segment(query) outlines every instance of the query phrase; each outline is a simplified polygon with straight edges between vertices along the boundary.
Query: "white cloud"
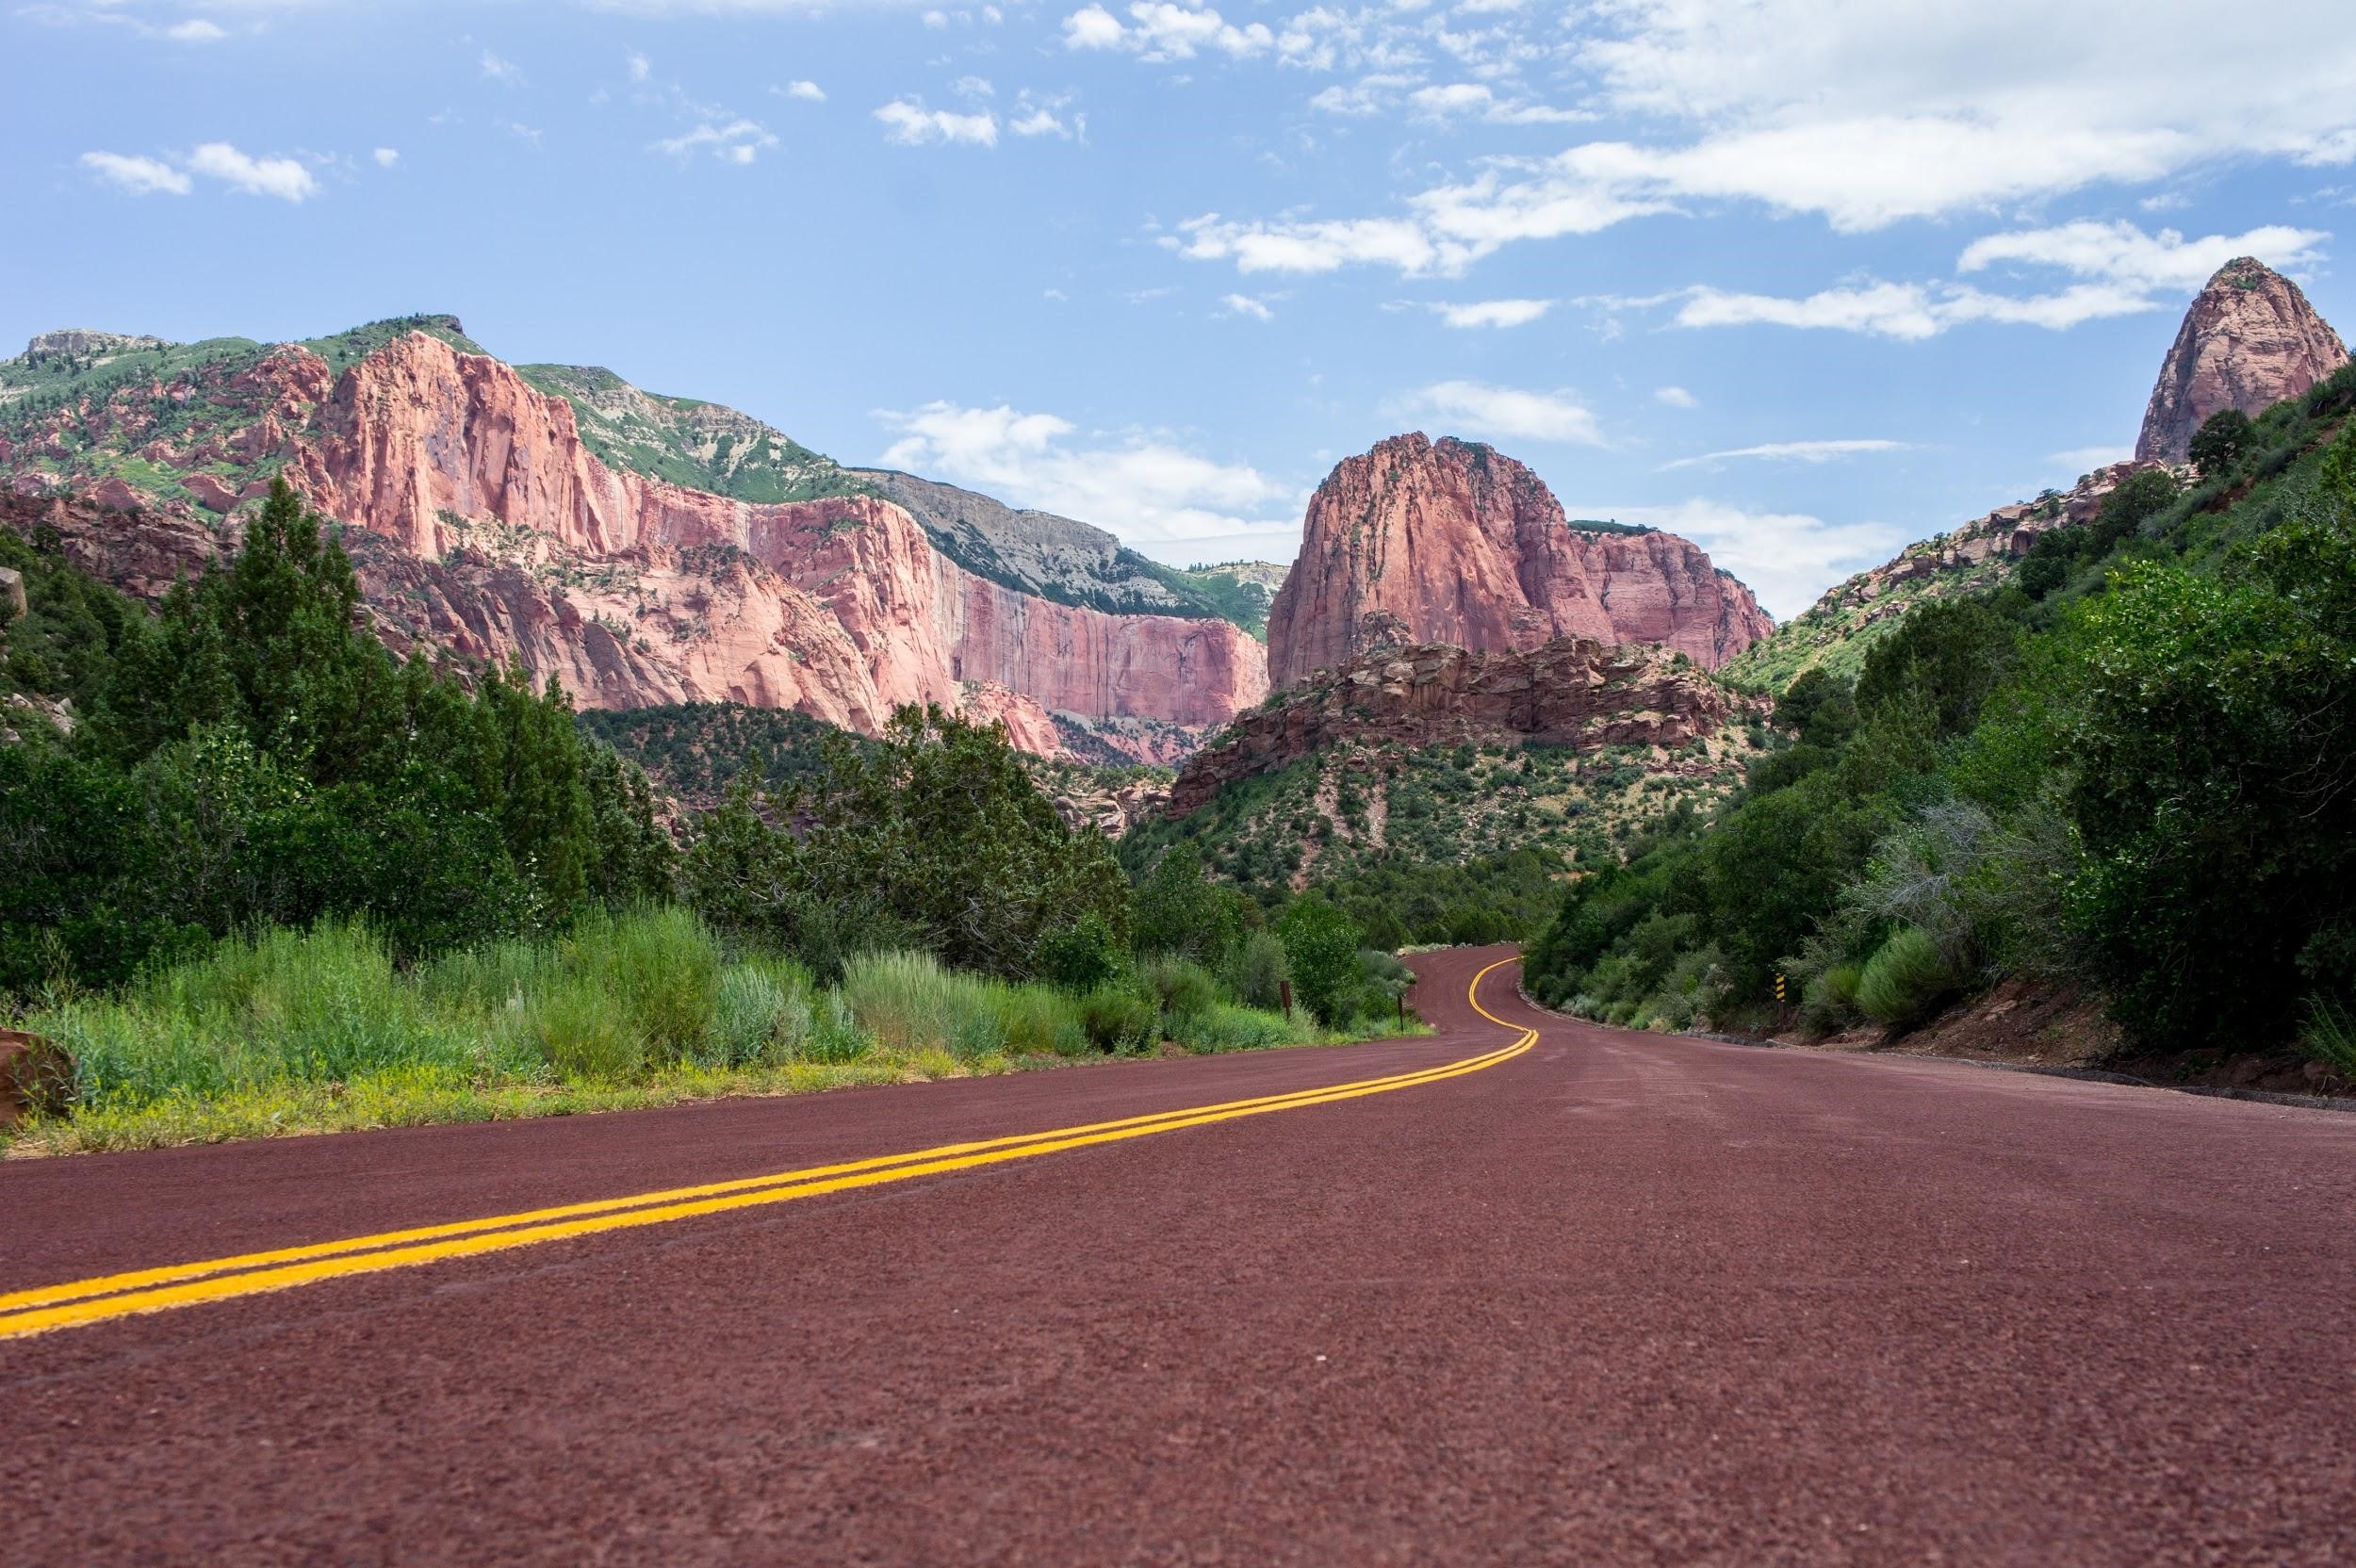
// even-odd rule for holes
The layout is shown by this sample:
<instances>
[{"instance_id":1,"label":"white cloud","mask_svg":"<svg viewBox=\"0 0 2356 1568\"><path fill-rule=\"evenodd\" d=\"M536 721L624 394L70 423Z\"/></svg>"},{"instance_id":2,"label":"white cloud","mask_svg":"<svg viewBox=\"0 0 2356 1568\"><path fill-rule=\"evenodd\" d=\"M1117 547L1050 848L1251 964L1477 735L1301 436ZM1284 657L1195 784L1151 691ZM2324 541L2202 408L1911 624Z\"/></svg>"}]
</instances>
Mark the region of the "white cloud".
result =
<instances>
[{"instance_id":1,"label":"white cloud","mask_svg":"<svg viewBox=\"0 0 2356 1568\"><path fill-rule=\"evenodd\" d=\"M2279 267L2293 268L2317 261L2326 234L2277 225L2191 239L2171 229L2150 235L2132 223L2082 220L2041 229L2000 233L1971 242L1959 255L1957 271L1973 275L2008 266L2062 270L2086 280L2046 294L2004 295L1942 280L1924 284L1859 280L1797 298L1734 292L1703 286L1669 297L1681 301L1677 325L1701 327L1767 323L1797 328L1841 330L1919 341L1960 324L1985 321L2064 330L2091 320L2158 310L2201 286L2225 261L2248 253Z\"/></svg>"},{"instance_id":2,"label":"white cloud","mask_svg":"<svg viewBox=\"0 0 2356 1568\"><path fill-rule=\"evenodd\" d=\"M1516 327L1536 321L1547 313L1554 302L1547 300L1508 299L1495 301L1463 303L1433 303L1430 308L1439 315L1448 326L1460 329L1492 328L1497 329Z\"/></svg>"},{"instance_id":3,"label":"white cloud","mask_svg":"<svg viewBox=\"0 0 2356 1568\"><path fill-rule=\"evenodd\" d=\"M320 192L317 180L303 164L289 157L252 157L225 141L200 144L186 161L188 172L222 182L237 191L299 203Z\"/></svg>"},{"instance_id":4,"label":"white cloud","mask_svg":"<svg viewBox=\"0 0 2356 1568\"><path fill-rule=\"evenodd\" d=\"M976 486L1017 505L1039 508L1105 527L1142 549L1161 547L1184 555L1182 547L1244 539L1264 542L1299 535L1289 492L1248 466L1220 464L1153 433L1083 435L1072 422L1055 415L1020 412L1008 406L972 408L938 400L910 412L879 411L875 416L899 436L882 456L884 465Z\"/></svg>"},{"instance_id":5,"label":"white cloud","mask_svg":"<svg viewBox=\"0 0 2356 1568\"><path fill-rule=\"evenodd\" d=\"M380 168L390 169L398 163L400 156L399 150L388 147L378 147L373 150L373 160Z\"/></svg>"},{"instance_id":6,"label":"white cloud","mask_svg":"<svg viewBox=\"0 0 2356 1568\"><path fill-rule=\"evenodd\" d=\"M207 43L221 41L228 37L227 31L210 21L199 18L187 20L163 29L164 36L175 41L194 43Z\"/></svg>"},{"instance_id":7,"label":"white cloud","mask_svg":"<svg viewBox=\"0 0 2356 1568\"><path fill-rule=\"evenodd\" d=\"M2033 325L2059 331L2096 319L2160 309L2162 302L2136 289L2111 284L2078 285L2052 294L2024 297L1998 296L1960 286L1902 284L1870 281L1795 298L1730 292L1704 286L1687 291L1675 324L1690 328L1759 324L1855 332L1908 340L1926 339L1962 323L1979 321Z\"/></svg>"},{"instance_id":8,"label":"white cloud","mask_svg":"<svg viewBox=\"0 0 2356 1568\"><path fill-rule=\"evenodd\" d=\"M778 138L760 122L744 117L724 123L708 121L679 136L653 142L652 149L676 156L687 156L701 149L707 149L721 161L741 166L755 162L761 151L778 145Z\"/></svg>"},{"instance_id":9,"label":"white cloud","mask_svg":"<svg viewBox=\"0 0 2356 1568\"><path fill-rule=\"evenodd\" d=\"M188 174L159 160L143 156L121 155L101 150L82 154L79 161L107 182L134 195L163 193L185 196L192 187Z\"/></svg>"},{"instance_id":10,"label":"white cloud","mask_svg":"<svg viewBox=\"0 0 2356 1568\"><path fill-rule=\"evenodd\" d=\"M960 143L995 147L999 134L999 123L993 112L962 114L948 110L928 110L919 101L899 100L875 109L873 116L884 125L887 139L899 144Z\"/></svg>"},{"instance_id":11,"label":"white cloud","mask_svg":"<svg viewBox=\"0 0 2356 1568\"><path fill-rule=\"evenodd\" d=\"M827 101L827 95L820 86L813 81L799 79L791 82L781 89L771 89L777 93L795 100L812 103L824 103Z\"/></svg>"},{"instance_id":12,"label":"white cloud","mask_svg":"<svg viewBox=\"0 0 2356 1568\"><path fill-rule=\"evenodd\" d=\"M630 81L637 83L646 82L651 71L651 62L648 57L642 52L632 52L627 57L626 63Z\"/></svg>"},{"instance_id":13,"label":"white cloud","mask_svg":"<svg viewBox=\"0 0 2356 1568\"><path fill-rule=\"evenodd\" d=\"M524 80L524 74L520 68L486 48L480 56L480 71L484 77L508 85L520 85Z\"/></svg>"},{"instance_id":14,"label":"white cloud","mask_svg":"<svg viewBox=\"0 0 2356 1568\"><path fill-rule=\"evenodd\" d=\"M994 98L996 90L993 84L985 77L970 74L959 78L952 84L951 90L961 96L971 98Z\"/></svg>"},{"instance_id":15,"label":"white cloud","mask_svg":"<svg viewBox=\"0 0 2356 1568\"><path fill-rule=\"evenodd\" d=\"M1174 4L1168 0L1138 0L1127 8L1131 21L1126 24L1099 3L1066 16L1062 26L1065 46L1073 49L1118 49L1133 53L1149 61L1187 60L1207 50L1237 59L1267 54L1276 46L1276 35L1264 24L1253 22L1238 26L1224 20L1218 10L1206 7Z\"/></svg>"},{"instance_id":16,"label":"white cloud","mask_svg":"<svg viewBox=\"0 0 2356 1568\"><path fill-rule=\"evenodd\" d=\"M1330 272L1350 264L1385 264L1408 275L1459 270L1469 256L1462 247L1443 248L1414 220L1391 219L1265 223L1229 222L1214 213L1181 222L1177 237L1164 237L1162 244L1191 259L1234 259L1239 271Z\"/></svg>"},{"instance_id":17,"label":"white cloud","mask_svg":"<svg viewBox=\"0 0 2356 1568\"><path fill-rule=\"evenodd\" d=\"M1086 116L1074 114L1069 123L1061 115L1072 101L1070 95L1058 95L1042 99L1026 90L1020 93L1007 120L1007 129L1017 137L1029 138L1051 136L1070 139L1077 133L1082 142L1086 141Z\"/></svg>"},{"instance_id":18,"label":"white cloud","mask_svg":"<svg viewBox=\"0 0 2356 1568\"><path fill-rule=\"evenodd\" d=\"M1582 234L1647 215L1694 214L1734 203L1818 218L1839 232L2010 210L2103 184L2155 185L2232 160L2272 158L2320 166L2356 159L2356 31L2345 26L2345 0L2282 0L2264 27L2217 27L2200 0L1983 0L1972 6L1914 6L1862 0L1612 0L1574 10L1478 0L1479 10L1406 4L1345 12L1326 6L1283 25L1273 57L1317 71L1382 59L1377 74L1315 90L1311 106L1334 114L1400 113L1452 122L1566 119L1529 101L1520 81L1578 75L1595 88L1582 108L1615 112L1621 128L1543 157L1492 155L1407 201L1403 212L1229 219L1223 232L1301 238L1396 217L1421 231L1425 245L1343 259L1420 271L1459 269L1506 244ZM1067 42L1144 51L1140 30L1097 4L1066 19ZM1239 259L1249 252L1234 245L1189 252L1203 259ZM1425 71L1441 55L1464 64L1436 82ZM1199 31L1213 13L1187 9Z\"/></svg>"},{"instance_id":19,"label":"white cloud","mask_svg":"<svg viewBox=\"0 0 2356 1568\"><path fill-rule=\"evenodd\" d=\"M1247 316L1263 322L1272 321L1275 313L1265 301L1237 293L1231 293L1222 297L1223 315Z\"/></svg>"},{"instance_id":20,"label":"white cloud","mask_svg":"<svg viewBox=\"0 0 2356 1568\"><path fill-rule=\"evenodd\" d=\"M1752 589L1765 608L1782 621L1807 610L1824 591L1851 575L1887 560L1906 543L1906 533L1891 525L1872 522L1835 524L1807 514L1755 513L1714 500L1696 498L1670 505L1628 507L1584 506L1569 508L1572 515L1603 516L1652 526L1689 538L1709 552L1714 564L1732 573Z\"/></svg>"},{"instance_id":21,"label":"white cloud","mask_svg":"<svg viewBox=\"0 0 2356 1568\"><path fill-rule=\"evenodd\" d=\"M1699 408L1699 400L1694 395L1681 386L1672 384L1660 387L1655 392L1656 400L1667 406L1687 410Z\"/></svg>"},{"instance_id":22,"label":"white cloud","mask_svg":"<svg viewBox=\"0 0 2356 1568\"><path fill-rule=\"evenodd\" d=\"M2194 292L2226 261L2250 254L2281 270L2301 267L2317 260L2324 233L2278 225L2264 226L2237 236L2214 235L2190 241L2172 228L2150 236L2133 223L2081 220L2053 227L1991 235L1967 245L1957 263L1958 272L1977 272L2005 262L2055 269L2154 291Z\"/></svg>"},{"instance_id":23,"label":"white cloud","mask_svg":"<svg viewBox=\"0 0 2356 1568\"><path fill-rule=\"evenodd\" d=\"M1406 408L1448 421L1471 434L1515 439L1599 446L1605 444L1594 413L1563 395L1519 390L1456 379L1427 386L1405 401Z\"/></svg>"},{"instance_id":24,"label":"white cloud","mask_svg":"<svg viewBox=\"0 0 2356 1568\"><path fill-rule=\"evenodd\" d=\"M1852 455L1912 449L1909 443L1882 439L1866 438L1862 439L1827 439L1768 443L1679 459L1662 466L1661 472L1699 466L1713 466L1731 460L1755 459L1819 465Z\"/></svg>"}]
</instances>

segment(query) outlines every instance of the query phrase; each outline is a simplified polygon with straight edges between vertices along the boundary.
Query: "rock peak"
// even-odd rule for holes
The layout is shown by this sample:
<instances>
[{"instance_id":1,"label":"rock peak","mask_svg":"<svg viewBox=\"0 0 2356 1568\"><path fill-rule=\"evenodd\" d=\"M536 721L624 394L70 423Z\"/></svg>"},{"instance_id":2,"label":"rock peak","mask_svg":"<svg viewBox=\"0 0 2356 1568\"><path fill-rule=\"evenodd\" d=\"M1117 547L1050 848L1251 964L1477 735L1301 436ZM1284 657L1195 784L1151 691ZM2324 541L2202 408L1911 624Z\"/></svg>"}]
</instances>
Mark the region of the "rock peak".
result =
<instances>
[{"instance_id":1,"label":"rock peak","mask_svg":"<svg viewBox=\"0 0 2356 1568\"><path fill-rule=\"evenodd\" d=\"M2316 313L2298 286L2254 257L2240 255L2223 264L2195 298L2165 359L2145 416L2135 450L2137 460L2180 463L2186 459L2191 437L2207 418L2230 407L2254 416L2282 399L2300 394L2346 364L2349 354L2338 335Z\"/></svg>"},{"instance_id":2,"label":"rock peak","mask_svg":"<svg viewBox=\"0 0 2356 1568\"><path fill-rule=\"evenodd\" d=\"M1701 549L1672 534L1582 533L1571 528L1557 498L1528 466L1482 444L1413 432L1391 437L1337 465L1311 500L1300 556L1269 611L1268 644L1271 681L1284 687L1381 645L1432 641L1478 650L1533 648L1559 635L1664 646L1712 669L1773 629L1746 587L1716 571Z\"/></svg>"},{"instance_id":3,"label":"rock peak","mask_svg":"<svg viewBox=\"0 0 2356 1568\"><path fill-rule=\"evenodd\" d=\"M152 335L121 334L85 329L61 329L36 335L28 342L24 357L30 358L46 354L100 355L167 347L166 340Z\"/></svg>"}]
</instances>

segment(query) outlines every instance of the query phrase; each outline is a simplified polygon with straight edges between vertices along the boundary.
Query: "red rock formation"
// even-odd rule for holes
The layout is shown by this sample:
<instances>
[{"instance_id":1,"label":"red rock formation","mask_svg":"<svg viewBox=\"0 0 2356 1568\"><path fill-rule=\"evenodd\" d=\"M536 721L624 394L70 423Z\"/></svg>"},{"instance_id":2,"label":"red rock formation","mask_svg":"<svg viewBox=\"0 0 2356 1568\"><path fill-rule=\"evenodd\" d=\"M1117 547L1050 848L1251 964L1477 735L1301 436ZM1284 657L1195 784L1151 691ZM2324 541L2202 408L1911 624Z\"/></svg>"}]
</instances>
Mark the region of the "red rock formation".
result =
<instances>
[{"instance_id":1,"label":"red rock formation","mask_svg":"<svg viewBox=\"0 0 2356 1568\"><path fill-rule=\"evenodd\" d=\"M1020 744L1057 751L1054 710L1094 721L1154 721L1191 735L1258 701L1266 690L1264 651L1228 622L1104 613L1035 597L970 573L945 558L901 507L870 496L755 505L607 467L581 441L569 402L535 390L502 362L413 333L335 376L320 356L296 345L205 368L168 387L142 383L58 414L46 436L88 423L182 471L181 489L207 513L230 513L263 493L276 464L319 511L357 528L350 542L381 631L399 649L422 643L479 658L520 657L533 672L559 676L585 707L720 699L798 709L833 723L873 732L898 703L934 702L1006 717ZM72 482L115 523L82 530L84 553L119 562L109 577L139 593L160 589L152 559L161 551L176 569L215 548L205 514L109 479ZM220 414L170 438L150 438L159 405L199 395ZM46 505L51 481L29 468L12 476L12 494ZM209 462L245 469L225 479L200 466Z\"/></svg>"},{"instance_id":2,"label":"red rock formation","mask_svg":"<svg viewBox=\"0 0 2356 1568\"><path fill-rule=\"evenodd\" d=\"M747 503L607 467L581 441L568 402L535 391L504 364L417 333L399 340L345 373L316 417L317 434L297 438L289 474L320 510L397 542L417 558L434 561L507 529L544 536L548 551L622 566L636 579L623 623L646 619L650 597L683 623L674 678L649 684L630 661L562 654L563 627L540 656L566 662L583 703L612 707L719 698L801 710L867 730L900 702L959 706L969 683L995 683L1050 709L1095 718L1147 717L1191 727L1218 725L1265 693L1261 648L1232 624L1158 616L1117 616L1033 597L967 572L944 558L902 508L870 496L769 504ZM1053 727L1026 721L1017 734L1042 740ZM494 627L485 637L490 653L505 651Z\"/></svg>"},{"instance_id":3,"label":"red rock formation","mask_svg":"<svg viewBox=\"0 0 2356 1568\"><path fill-rule=\"evenodd\" d=\"M2229 261L2209 281L2188 309L2165 361L2147 409L2135 450L2137 460L2183 464L2192 436L2208 417L2230 407L2253 416L2282 399L2301 394L2347 363L2349 354L2338 335L2316 313L2297 286L2251 257Z\"/></svg>"},{"instance_id":4,"label":"red rock formation","mask_svg":"<svg viewBox=\"0 0 2356 1568\"><path fill-rule=\"evenodd\" d=\"M1531 649L1481 652L1432 643L1380 649L1326 671L1241 717L1184 764L1170 796L1170 814L1180 817L1203 806L1227 782L1276 771L1333 742L1392 743L1412 748L1463 743L1530 743L1595 748L1619 744L1679 746L1748 710L1743 700L1661 651L1555 637Z\"/></svg>"},{"instance_id":5,"label":"red rock formation","mask_svg":"<svg viewBox=\"0 0 2356 1568\"><path fill-rule=\"evenodd\" d=\"M1647 642L1679 651L1712 669L1773 629L1745 587L1715 570L1703 551L1673 534L1583 533L1570 530L1559 502L1528 467L1483 446L1414 433L1392 438L1335 467L1310 503L1301 554L1271 607L1268 628L1269 674L1275 685L1288 685L1385 642L1433 641L1481 649L1532 647L1560 635L1585 637L1609 645Z\"/></svg>"}]
</instances>

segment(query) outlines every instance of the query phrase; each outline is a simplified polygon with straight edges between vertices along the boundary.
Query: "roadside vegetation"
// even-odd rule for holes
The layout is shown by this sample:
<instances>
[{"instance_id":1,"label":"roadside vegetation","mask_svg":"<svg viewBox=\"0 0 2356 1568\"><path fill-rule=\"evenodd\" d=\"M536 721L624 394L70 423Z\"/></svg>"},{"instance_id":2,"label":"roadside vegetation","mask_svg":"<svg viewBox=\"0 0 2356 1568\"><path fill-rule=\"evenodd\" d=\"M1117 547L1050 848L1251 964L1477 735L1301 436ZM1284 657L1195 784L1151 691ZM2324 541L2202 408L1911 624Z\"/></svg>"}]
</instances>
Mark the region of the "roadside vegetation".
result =
<instances>
[{"instance_id":1,"label":"roadside vegetation","mask_svg":"<svg viewBox=\"0 0 2356 1568\"><path fill-rule=\"evenodd\" d=\"M1239 1051L1404 1030L1405 969L1330 900L1301 899L1274 911L1210 883L1190 855L1162 857L1133 884L1098 831L1067 827L998 728L906 709L878 741L832 736L771 788L764 765L741 770L719 805L666 832L644 775L577 727L565 694L512 669L457 674L394 661L362 627L358 589L332 531L278 485L234 563L169 595L158 615L87 579L47 541L0 536L0 563L24 572L29 611L0 628L0 696L39 697L71 732L20 706L0 751L0 838L13 853L0 905L0 1018L69 1052L73 1074L17 1136L29 1149L116 1148L333 1127L570 1111L707 1095L977 1073L1106 1054Z\"/></svg>"},{"instance_id":2,"label":"roadside vegetation","mask_svg":"<svg viewBox=\"0 0 2356 1568\"><path fill-rule=\"evenodd\" d=\"M2092 524L2045 533L2014 580L1994 593L1922 604L1873 644L1854 684L1818 668L1793 680L1775 702L1773 743L1733 801L1711 812L1677 802L1613 863L1577 881L1529 959L1529 985L1542 1000L1602 1021L1659 1028L1763 1027L1778 1021L1777 976L1805 1029L1906 1028L1952 1000L2018 975L2098 991L2136 1049L2186 1059L2303 1041L2317 1059L2345 1066L2356 977L2356 369L2264 415L2203 432L2193 486L2151 470L2118 487Z\"/></svg>"}]
</instances>

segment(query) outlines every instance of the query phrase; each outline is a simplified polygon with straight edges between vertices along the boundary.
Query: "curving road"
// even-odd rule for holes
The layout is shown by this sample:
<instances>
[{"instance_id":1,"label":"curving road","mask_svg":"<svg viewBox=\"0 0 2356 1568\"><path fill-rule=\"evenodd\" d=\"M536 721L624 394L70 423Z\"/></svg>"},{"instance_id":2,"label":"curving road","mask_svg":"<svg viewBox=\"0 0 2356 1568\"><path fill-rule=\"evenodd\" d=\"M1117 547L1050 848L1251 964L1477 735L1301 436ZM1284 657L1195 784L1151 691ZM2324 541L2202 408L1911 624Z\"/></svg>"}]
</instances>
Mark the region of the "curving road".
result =
<instances>
[{"instance_id":1,"label":"curving road","mask_svg":"<svg viewBox=\"0 0 2356 1568\"><path fill-rule=\"evenodd\" d=\"M1442 1031L1418 1042L1151 1063L602 1117L0 1165L0 1530L10 1560L33 1562L1225 1563L2338 1563L2356 1560L2356 1117L1896 1060L1768 1052L1600 1029L1533 1012L1514 997L1500 951L1428 955L1415 1004Z\"/></svg>"}]
</instances>

